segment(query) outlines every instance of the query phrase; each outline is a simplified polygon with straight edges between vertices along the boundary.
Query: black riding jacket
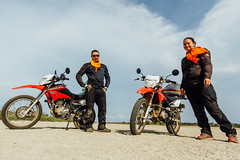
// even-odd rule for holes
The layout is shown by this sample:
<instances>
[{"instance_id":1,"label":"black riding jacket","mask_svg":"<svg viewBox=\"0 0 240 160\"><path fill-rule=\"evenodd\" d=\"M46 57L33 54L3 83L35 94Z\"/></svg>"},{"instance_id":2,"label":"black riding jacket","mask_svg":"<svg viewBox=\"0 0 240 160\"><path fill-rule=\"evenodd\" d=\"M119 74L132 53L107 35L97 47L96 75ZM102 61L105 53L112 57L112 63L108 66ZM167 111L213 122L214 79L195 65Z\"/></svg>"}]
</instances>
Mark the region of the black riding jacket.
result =
<instances>
[{"instance_id":1,"label":"black riding jacket","mask_svg":"<svg viewBox=\"0 0 240 160\"><path fill-rule=\"evenodd\" d=\"M99 88L108 87L110 83L110 77L106 65L102 64L101 63L101 67L97 69L97 73L95 70L95 67L92 66L90 62L85 64L81 67L81 68L76 75L77 82L83 87L85 86L85 84L82 79L82 77L85 73L87 75L88 79L87 84L91 84L94 88ZM105 85L104 84L104 76L106 80Z\"/></svg>"},{"instance_id":2,"label":"black riding jacket","mask_svg":"<svg viewBox=\"0 0 240 160\"><path fill-rule=\"evenodd\" d=\"M188 85L196 83L201 82L206 78L211 79L212 71L211 55L209 51L205 53L199 55L196 57L201 59L196 63L193 62L189 60L185 57L182 60L181 64L182 70L182 75L183 73L182 79L181 88L186 88Z\"/></svg>"}]
</instances>

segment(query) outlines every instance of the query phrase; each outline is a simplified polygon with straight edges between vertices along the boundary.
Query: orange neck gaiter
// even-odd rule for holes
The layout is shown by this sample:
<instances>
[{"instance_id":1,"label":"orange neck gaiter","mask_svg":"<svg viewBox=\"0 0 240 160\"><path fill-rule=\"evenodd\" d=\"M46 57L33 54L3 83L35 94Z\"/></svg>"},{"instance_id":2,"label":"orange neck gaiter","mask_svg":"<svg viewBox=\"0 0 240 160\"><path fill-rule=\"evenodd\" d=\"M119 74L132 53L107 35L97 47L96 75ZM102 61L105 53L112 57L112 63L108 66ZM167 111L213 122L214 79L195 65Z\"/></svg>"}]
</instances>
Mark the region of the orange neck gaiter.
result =
<instances>
[{"instance_id":1,"label":"orange neck gaiter","mask_svg":"<svg viewBox=\"0 0 240 160\"><path fill-rule=\"evenodd\" d=\"M201 47L196 47L192 49L191 52L186 52L186 58L191 61L195 63L197 63L199 59L199 58L196 57L199 55L207 52L209 51Z\"/></svg>"},{"instance_id":2,"label":"orange neck gaiter","mask_svg":"<svg viewBox=\"0 0 240 160\"><path fill-rule=\"evenodd\" d=\"M97 69L101 67L101 63L99 59L99 62L95 62L94 60L91 60L91 64L94 68L95 66L95 72L97 72Z\"/></svg>"}]
</instances>

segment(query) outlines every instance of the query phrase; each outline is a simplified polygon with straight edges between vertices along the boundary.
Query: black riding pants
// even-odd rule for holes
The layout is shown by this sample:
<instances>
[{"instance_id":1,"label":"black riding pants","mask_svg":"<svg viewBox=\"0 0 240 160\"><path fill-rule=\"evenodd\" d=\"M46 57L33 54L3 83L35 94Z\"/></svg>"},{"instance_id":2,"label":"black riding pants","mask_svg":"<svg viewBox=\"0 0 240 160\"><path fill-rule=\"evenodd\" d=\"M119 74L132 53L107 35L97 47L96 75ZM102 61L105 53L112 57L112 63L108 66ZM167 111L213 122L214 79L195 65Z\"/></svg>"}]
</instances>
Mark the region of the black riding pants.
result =
<instances>
[{"instance_id":1,"label":"black riding pants","mask_svg":"<svg viewBox=\"0 0 240 160\"><path fill-rule=\"evenodd\" d=\"M185 90L186 90L186 94L191 104L198 123L198 126L202 128L200 133L204 133L211 134L211 130L208 121L204 107L205 107L208 112L211 116L220 126L221 131L225 132L227 136L230 134L237 134L235 129L234 129L229 121L223 112L222 112L217 103L217 99L215 91L211 83L209 87L205 87L203 84L199 83L197 84L193 84L188 86Z\"/></svg>"},{"instance_id":2,"label":"black riding pants","mask_svg":"<svg viewBox=\"0 0 240 160\"><path fill-rule=\"evenodd\" d=\"M103 90L102 88L92 88L88 91L87 89L86 94L86 104L88 108L94 109L94 103L96 103L98 107L98 117L99 127L97 128L103 129L105 127L106 123L106 94ZM87 126L88 128L93 126L87 125Z\"/></svg>"}]
</instances>

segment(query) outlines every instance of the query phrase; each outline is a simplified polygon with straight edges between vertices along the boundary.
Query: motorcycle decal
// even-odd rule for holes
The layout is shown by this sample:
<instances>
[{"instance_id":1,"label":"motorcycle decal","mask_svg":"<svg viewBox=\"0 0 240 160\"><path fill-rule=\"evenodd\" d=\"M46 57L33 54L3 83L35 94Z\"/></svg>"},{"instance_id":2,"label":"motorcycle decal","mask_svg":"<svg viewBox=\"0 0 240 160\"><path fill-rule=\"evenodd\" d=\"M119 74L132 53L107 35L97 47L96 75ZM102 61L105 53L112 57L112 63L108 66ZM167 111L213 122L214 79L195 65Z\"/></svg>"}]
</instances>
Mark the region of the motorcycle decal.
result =
<instances>
[{"instance_id":1,"label":"motorcycle decal","mask_svg":"<svg viewBox=\"0 0 240 160\"><path fill-rule=\"evenodd\" d=\"M59 86L52 87L48 90L57 90L55 91L66 89L66 87L62 85L57 85Z\"/></svg>"},{"instance_id":2,"label":"motorcycle decal","mask_svg":"<svg viewBox=\"0 0 240 160\"><path fill-rule=\"evenodd\" d=\"M171 92L178 93L182 93L179 91L174 91L168 90L163 92Z\"/></svg>"},{"instance_id":3,"label":"motorcycle decal","mask_svg":"<svg viewBox=\"0 0 240 160\"><path fill-rule=\"evenodd\" d=\"M181 102L178 98L176 101L172 102L173 105L177 107L180 107L178 106L182 103Z\"/></svg>"}]
</instances>

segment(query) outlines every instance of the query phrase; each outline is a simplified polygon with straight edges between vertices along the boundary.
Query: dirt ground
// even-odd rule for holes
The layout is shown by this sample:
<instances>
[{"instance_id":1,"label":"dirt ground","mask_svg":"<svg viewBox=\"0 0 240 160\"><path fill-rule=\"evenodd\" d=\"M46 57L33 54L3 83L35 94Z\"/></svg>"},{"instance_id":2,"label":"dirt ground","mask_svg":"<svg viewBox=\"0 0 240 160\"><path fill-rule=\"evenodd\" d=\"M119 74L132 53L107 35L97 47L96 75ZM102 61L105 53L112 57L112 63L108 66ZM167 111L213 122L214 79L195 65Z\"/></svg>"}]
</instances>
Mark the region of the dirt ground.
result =
<instances>
[{"instance_id":1,"label":"dirt ground","mask_svg":"<svg viewBox=\"0 0 240 160\"><path fill-rule=\"evenodd\" d=\"M65 131L66 122L39 122L30 129L24 130L14 130L8 129L0 120L0 160L142 160L196 160L240 160L240 144L226 142L227 138L224 133L223 134L217 126L212 129L215 140L213 141L202 141L194 139L199 135L200 129L196 126L182 126L178 136L169 135L165 126L153 125L146 125L144 132L140 135L136 136L130 135L129 124L107 124L107 127L111 129L112 133L102 133L95 131L92 133L87 133L74 128L72 123L70 125L70 129ZM97 124L94 124L94 128L97 129ZM236 129L240 134L240 128Z\"/></svg>"}]
</instances>

